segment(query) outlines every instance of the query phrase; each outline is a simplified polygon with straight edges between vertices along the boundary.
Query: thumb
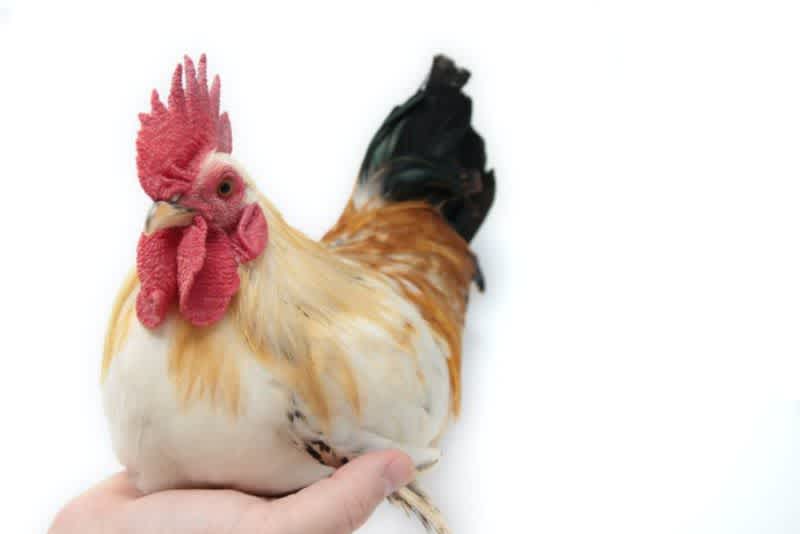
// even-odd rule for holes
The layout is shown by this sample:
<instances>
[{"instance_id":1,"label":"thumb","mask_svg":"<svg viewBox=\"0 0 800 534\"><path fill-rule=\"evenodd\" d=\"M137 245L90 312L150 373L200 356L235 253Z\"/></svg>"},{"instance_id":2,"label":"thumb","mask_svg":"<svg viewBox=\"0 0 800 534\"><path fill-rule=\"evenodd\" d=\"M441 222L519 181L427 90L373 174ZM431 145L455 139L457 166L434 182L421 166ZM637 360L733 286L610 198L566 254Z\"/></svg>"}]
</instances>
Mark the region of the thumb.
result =
<instances>
[{"instance_id":1,"label":"thumb","mask_svg":"<svg viewBox=\"0 0 800 534\"><path fill-rule=\"evenodd\" d=\"M412 480L415 474L413 463L408 456L398 451L383 451L368 454L357 458L335 472L332 477L323 480L291 496L271 503L274 507L270 512L271 526L275 527L274 532L282 534L349 534L362 525L384 498Z\"/></svg>"}]
</instances>

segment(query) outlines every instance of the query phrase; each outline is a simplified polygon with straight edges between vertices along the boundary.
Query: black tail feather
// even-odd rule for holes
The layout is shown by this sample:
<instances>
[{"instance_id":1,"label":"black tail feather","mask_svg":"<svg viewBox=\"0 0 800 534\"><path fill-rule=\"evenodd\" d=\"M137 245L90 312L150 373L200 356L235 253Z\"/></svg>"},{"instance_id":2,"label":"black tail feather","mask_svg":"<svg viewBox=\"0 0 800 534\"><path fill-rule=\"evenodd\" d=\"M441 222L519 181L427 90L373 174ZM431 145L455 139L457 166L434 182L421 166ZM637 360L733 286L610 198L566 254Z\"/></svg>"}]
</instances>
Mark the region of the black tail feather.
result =
<instances>
[{"instance_id":1,"label":"black tail feather","mask_svg":"<svg viewBox=\"0 0 800 534\"><path fill-rule=\"evenodd\" d=\"M483 138L470 126L472 102L461 90L470 77L469 71L457 67L453 61L441 54L434 58L432 68L422 88L405 103L393 109L370 143L359 173L359 183L380 181L380 195L390 201L424 200L440 208L442 214L454 229L468 242L474 237L490 208L494 197L495 183L493 172L485 170L486 158Z\"/></svg>"}]
</instances>

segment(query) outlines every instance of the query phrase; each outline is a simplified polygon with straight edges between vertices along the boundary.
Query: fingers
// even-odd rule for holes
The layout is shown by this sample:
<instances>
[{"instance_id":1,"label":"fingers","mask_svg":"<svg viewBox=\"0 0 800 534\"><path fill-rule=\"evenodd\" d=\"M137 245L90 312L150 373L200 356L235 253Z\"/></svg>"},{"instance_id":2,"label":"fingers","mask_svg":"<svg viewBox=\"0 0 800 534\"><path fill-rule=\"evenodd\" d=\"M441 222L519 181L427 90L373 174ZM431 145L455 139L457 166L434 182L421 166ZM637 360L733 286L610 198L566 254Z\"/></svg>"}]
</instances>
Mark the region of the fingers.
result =
<instances>
[{"instance_id":1,"label":"fingers","mask_svg":"<svg viewBox=\"0 0 800 534\"><path fill-rule=\"evenodd\" d=\"M140 494L131 484L125 472L117 474L93 487L71 501L57 514L50 529L50 534L70 534L76 532L88 532L99 531L99 523L108 517L112 516L114 512L121 504L137 498Z\"/></svg>"},{"instance_id":2,"label":"fingers","mask_svg":"<svg viewBox=\"0 0 800 534\"><path fill-rule=\"evenodd\" d=\"M206 534L213 532L232 534L263 534L266 530L247 527L242 523L250 515L249 511L268 507L269 503L263 499L232 490L168 490L151 494L130 502L121 510L118 518L124 527L119 531L134 534ZM116 532L111 530L101 532Z\"/></svg>"},{"instance_id":3,"label":"fingers","mask_svg":"<svg viewBox=\"0 0 800 534\"><path fill-rule=\"evenodd\" d=\"M133 485L127 472L122 471L99 484L91 491L100 494L107 495L109 498L123 501L130 500L140 497L141 493Z\"/></svg>"},{"instance_id":4,"label":"fingers","mask_svg":"<svg viewBox=\"0 0 800 534\"><path fill-rule=\"evenodd\" d=\"M62 512L51 530L52 534L73 534L77 532L113 532L121 529L126 532L145 533L165 532L191 534L218 530L235 534L349 534L362 525L385 497L411 481L416 472L409 456L398 451L384 451L363 455L336 471L333 476L288 497L271 502L235 491L225 490L175 490L141 496L124 474L117 475L100 484L79 498Z\"/></svg>"},{"instance_id":5,"label":"fingers","mask_svg":"<svg viewBox=\"0 0 800 534\"><path fill-rule=\"evenodd\" d=\"M261 529L252 531L277 534L349 534L362 525L386 496L410 482L416 473L409 457L399 451L384 451L365 455L354 460L335 472L333 476L317 483L289 497L270 503L261 519L263 523Z\"/></svg>"}]
</instances>

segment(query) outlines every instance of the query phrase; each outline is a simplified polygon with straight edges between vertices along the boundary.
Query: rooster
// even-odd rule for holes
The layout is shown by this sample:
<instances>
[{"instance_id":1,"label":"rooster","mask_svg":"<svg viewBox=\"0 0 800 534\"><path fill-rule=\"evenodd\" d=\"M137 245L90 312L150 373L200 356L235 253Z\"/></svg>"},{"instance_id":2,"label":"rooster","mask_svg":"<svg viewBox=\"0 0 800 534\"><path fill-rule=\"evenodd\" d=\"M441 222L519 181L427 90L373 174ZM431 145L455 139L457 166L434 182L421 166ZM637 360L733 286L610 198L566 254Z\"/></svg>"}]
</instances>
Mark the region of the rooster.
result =
<instances>
[{"instance_id":1,"label":"rooster","mask_svg":"<svg viewBox=\"0 0 800 534\"><path fill-rule=\"evenodd\" d=\"M284 495L316 482L356 456L374 450L395 448L406 452L422 471L439 459L438 442L448 423L459 413L461 336L471 283L483 289L484 280L469 243L488 213L495 191L494 173L487 171L483 140L470 125L471 100L461 91L470 74L443 56L436 56L423 88L389 114L369 144L350 200L335 226L318 242L289 225L233 157L229 115L220 112L220 77L208 85L204 55L196 66L188 56L174 71L166 105L153 90L150 113L142 113L136 145L139 182L153 202L137 247L137 263L116 297L106 337L102 367L103 398L115 452L143 493L186 487L227 487L261 495ZM441 515L415 482L388 497L436 533L448 532Z\"/></svg>"}]
</instances>

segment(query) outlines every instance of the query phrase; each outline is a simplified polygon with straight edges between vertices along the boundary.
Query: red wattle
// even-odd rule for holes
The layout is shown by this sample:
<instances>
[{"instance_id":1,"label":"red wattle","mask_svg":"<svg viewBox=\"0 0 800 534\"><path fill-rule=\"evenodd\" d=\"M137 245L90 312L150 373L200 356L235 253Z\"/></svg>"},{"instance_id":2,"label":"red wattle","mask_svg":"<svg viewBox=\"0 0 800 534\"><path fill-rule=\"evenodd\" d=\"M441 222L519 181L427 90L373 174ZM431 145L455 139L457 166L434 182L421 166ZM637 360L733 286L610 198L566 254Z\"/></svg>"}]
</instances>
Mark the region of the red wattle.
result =
<instances>
[{"instance_id":1,"label":"red wattle","mask_svg":"<svg viewBox=\"0 0 800 534\"><path fill-rule=\"evenodd\" d=\"M208 228L205 220L198 216L191 227L186 230L178 247L177 264L179 295L179 307L182 315L195 325L202 326L212 324L222 318L232 297L238 290L240 282L237 270L237 261L229 238L223 231L213 228Z\"/></svg>"},{"instance_id":2,"label":"red wattle","mask_svg":"<svg viewBox=\"0 0 800 534\"><path fill-rule=\"evenodd\" d=\"M191 290L196 275L202 270L206 257L206 241L208 233L207 223L202 217L196 216L191 225L184 230L177 248L177 268L178 294L182 296Z\"/></svg>"},{"instance_id":3,"label":"red wattle","mask_svg":"<svg viewBox=\"0 0 800 534\"><path fill-rule=\"evenodd\" d=\"M230 236L218 228L209 226L203 217L197 215L189 227L165 229L150 236L142 235L137 250L137 270L141 285L136 305L137 315L142 323L149 328L155 328L162 323L173 304L177 301L181 314L194 325L203 326L213 324L222 318L232 298L239 288L238 264L253 260L261 254L266 246L268 237L267 223L261 208L256 204L251 204L244 209L237 226Z\"/></svg>"},{"instance_id":4,"label":"red wattle","mask_svg":"<svg viewBox=\"0 0 800 534\"><path fill-rule=\"evenodd\" d=\"M171 303L175 299L160 289L155 289L151 291L140 291L136 301L137 314L143 324L150 328L154 328L160 325L164 319Z\"/></svg>"},{"instance_id":5,"label":"red wattle","mask_svg":"<svg viewBox=\"0 0 800 534\"><path fill-rule=\"evenodd\" d=\"M177 280L176 261L177 247L180 237L180 232L176 229L165 229L150 236L142 235L137 248L137 270L141 285L136 304L137 314L141 322L149 328L155 328L163 321L172 302L177 298Z\"/></svg>"}]
</instances>

